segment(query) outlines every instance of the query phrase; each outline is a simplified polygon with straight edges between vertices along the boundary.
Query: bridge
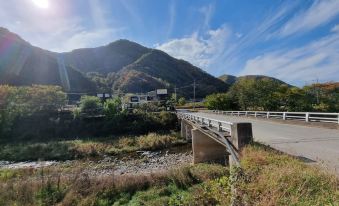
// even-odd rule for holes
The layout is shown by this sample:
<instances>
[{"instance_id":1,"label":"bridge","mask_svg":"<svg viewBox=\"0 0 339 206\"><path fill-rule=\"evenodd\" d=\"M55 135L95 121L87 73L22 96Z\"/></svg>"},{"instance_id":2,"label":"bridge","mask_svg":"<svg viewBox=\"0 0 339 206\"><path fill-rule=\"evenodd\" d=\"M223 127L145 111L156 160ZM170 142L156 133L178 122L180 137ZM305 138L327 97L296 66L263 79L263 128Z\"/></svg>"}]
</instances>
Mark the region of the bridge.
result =
<instances>
[{"instance_id":1,"label":"bridge","mask_svg":"<svg viewBox=\"0 0 339 206\"><path fill-rule=\"evenodd\" d=\"M240 166L239 155L241 148L253 141L252 124L247 122L228 122L198 115L194 113L182 112L177 113L181 123L181 136L192 142L193 158L193 164L204 162L220 162L231 166L233 165Z\"/></svg>"},{"instance_id":2,"label":"bridge","mask_svg":"<svg viewBox=\"0 0 339 206\"><path fill-rule=\"evenodd\" d=\"M329 129L316 127L312 127L301 125L289 124L273 121L268 121L261 118L247 118L244 113L238 116L238 112L234 112L233 116L224 112L197 112L195 113L184 113L193 115L190 121L198 124L204 121L204 125L213 124L214 129L223 131L224 135L232 142L232 132L236 131L234 128L232 131L232 125L241 125L242 122L246 122L252 126L253 140L270 146L273 148L291 155L299 157L307 162L319 164L324 167L339 173L339 129ZM214 144L209 145L205 143L199 144L202 146L197 146L198 144L193 135L192 141L193 151L196 146L196 151L201 149L212 153L219 150L213 148ZM197 162L200 156L196 154ZM324 118L332 118L328 116ZM265 118L267 120L267 113ZM212 147L208 149L207 147Z\"/></svg>"}]
</instances>

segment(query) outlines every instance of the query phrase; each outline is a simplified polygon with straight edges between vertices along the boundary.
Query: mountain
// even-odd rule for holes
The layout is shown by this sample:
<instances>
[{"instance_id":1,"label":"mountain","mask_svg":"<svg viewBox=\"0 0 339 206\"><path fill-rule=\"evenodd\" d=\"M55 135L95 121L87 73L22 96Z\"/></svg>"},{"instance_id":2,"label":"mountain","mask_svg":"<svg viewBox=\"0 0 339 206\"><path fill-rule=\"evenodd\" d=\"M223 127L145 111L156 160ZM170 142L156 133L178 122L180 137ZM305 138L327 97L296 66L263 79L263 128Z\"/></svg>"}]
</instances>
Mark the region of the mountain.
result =
<instances>
[{"instance_id":1,"label":"mountain","mask_svg":"<svg viewBox=\"0 0 339 206\"><path fill-rule=\"evenodd\" d=\"M218 78L226 83L230 85L232 85L238 81L242 79L255 80L262 80L266 79L270 80L275 81L281 84L285 84L291 86L283 81L276 78L263 75L246 75L237 77L232 75L230 75L224 74L226 75L222 75L219 77Z\"/></svg>"},{"instance_id":2,"label":"mountain","mask_svg":"<svg viewBox=\"0 0 339 206\"><path fill-rule=\"evenodd\" d=\"M104 46L93 48L84 48L62 53L52 52L33 46L19 37L19 36L3 28L0 28L0 52L5 52L0 57L0 84L22 85L43 84L59 85L63 87L65 91L84 92L109 91L120 92L147 92L159 88L167 88L173 91L176 86L178 92L190 97L193 92L193 81L196 80L196 97L202 97L214 92L222 92L227 90L229 85L187 62L172 57L166 53L159 50L148 48L131 41L125 40L119 40Z\"/></svg>"},{"instance_id":3,"label":"mountain","mask_svg":"<svg viewBox=\"0 0 339 206\"><path fill-rule=\"evenodd\" d=\"M224 82L230 85L234 84L237 80L237 77L236 76L224 74L224 75L219 76L221 77L217 77Z\"/></svg>"},{"instance_id":4,"label":"mountain","mask_svg":"<svg viewBox=\"0 0 339 206\"><path fill-rule=\"evenodd\" d=\"M50 85L61 85L66 91L83 92L95 91L95 84L93 83L80 72L68 65L63 64L62 58L60 58L54 53L32 46L17 35L8 31L8 30L0 27L0 84L19 85L45 84Z\"/></svg>"}]
</instances>

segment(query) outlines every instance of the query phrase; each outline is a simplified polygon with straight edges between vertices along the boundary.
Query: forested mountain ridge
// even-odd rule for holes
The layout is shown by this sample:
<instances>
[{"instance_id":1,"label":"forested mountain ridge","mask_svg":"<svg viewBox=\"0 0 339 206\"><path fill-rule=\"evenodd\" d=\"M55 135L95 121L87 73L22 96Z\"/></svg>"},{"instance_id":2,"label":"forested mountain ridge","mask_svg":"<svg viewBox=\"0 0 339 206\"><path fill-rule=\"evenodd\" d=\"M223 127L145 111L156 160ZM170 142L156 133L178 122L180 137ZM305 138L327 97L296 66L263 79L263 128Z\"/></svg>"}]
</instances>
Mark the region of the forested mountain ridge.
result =
<instances>
[{"instance_id":1,"label":"forested mountain ridge","mask_svg":"<svg viewBox=\"0 0 339 206\"><path fill-rule=\"evenodd\" d=\"M51 85L60 85L67 91L73 91L82 92L95 91L95 84L92 82L76 69L68 65L63 64L62 58L55 53L33 46L15 34L4 28L0 28L0 84L21 85L30 85L34 84Z\"/></svg>"},{"instance_id":2,"label":"forested mountain ridge","mask_svg":"<svg viewBox=\"0 0 339 206\"><path fill-rule=\"evenodd\" d=\"M230 85L232 85L238 81L242 79L253 80L271 80L280 84L285 84L290 86L290 85L283 81L273 77L262 75L247 75L236 77L238 76L229 75L225 74L218 77L218 78L226 83Z\"/></svg>"},{"instance_id":3,"label":"forested mountain ridge","mask_svg":"<svg viewBox=\"0 0 339 206\"><path fill-rule=\"evenodd\" d=\"M43 84L50 85L61 85L65 91L84 92L138 92L147 92L159 88L163 88L174 89L174 87L183 87L192 84L195 79L197 86L197 97L203 97L210 93L223 92L229 88L227 84L200 69L185 61L174 58L162 51L148 48L127 40L119 40L104 46L93 48L84 48L62 53L51 52L34 46L24 40L17 35L1 27L0 32L0 47L3 54L0 57L0 84L21 85ZM193 88L186 87L177 91L187 95L191 95Z\"/></svg>"}]
</instances>

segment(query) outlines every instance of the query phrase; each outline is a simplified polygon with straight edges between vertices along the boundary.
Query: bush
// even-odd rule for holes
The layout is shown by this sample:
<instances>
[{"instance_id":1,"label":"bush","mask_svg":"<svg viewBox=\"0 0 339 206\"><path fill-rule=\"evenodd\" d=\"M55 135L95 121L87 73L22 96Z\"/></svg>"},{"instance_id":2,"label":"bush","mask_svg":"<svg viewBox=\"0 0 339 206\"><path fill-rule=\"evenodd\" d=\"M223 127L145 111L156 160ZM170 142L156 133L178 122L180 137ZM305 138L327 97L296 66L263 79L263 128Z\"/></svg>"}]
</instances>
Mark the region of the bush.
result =
<instances>
[{"instance_id":1,"label":"bush","mask_svg":"<svg viewBox=\"0 0 339 206\"><path fill-rule=\"evenodd\" d=\"M102 105L100 98L99 98L95 96L82 96L80 102L80 109L82 113L94 115L97 114L101 114L103 108Z\"/></svg>"},{"instance_id":2,"label":"bush","mask_svg":"<svg viewBox=\"0 0 339 206\"><path fill-rule=\"evenodd\" d=\"M150 134L137 138L137 145L138 145L140 149L148 149L152 150L166 148L172 145L177 139L176 137L168 135L161 135L161 136L154 133L150 133Z\"/></svg>"},{"instance_id":3,"label":"bush","mask_svg":"<svg viewBox=\"0 0 339 206\"><path fill-rule=\"evenodd\" d=\"M122 111L122 103L120 98L118 97L117 97L113 99L109 99L105 101L104 106L104 112L106 116L106 118L112 118L117 115Z\"/></svg>"},{"instance_id":4,"label":"bush","mask_svg":"<svg viewBox=\"0 0 339 206\"><path fill-rule=\"evenodd\" d=\"M225 93L220 93L216 94L208 95L205 99L205 103L204 103L207 108L211 110L231 110L236 109L236 106L233 99L227 94Z\"/></svg>"},{"instance_id":5,"label":"bush","mask_svg":"<svg viewBox=\"0 0 339 206\"><path fill-rule=\"evenodd\" d=\"M16 87L4 85L0 85L0 143L5 137L9 138L11 135L10 133L15 129L14 125L16 120L22 118L26 118L33 115L37 113L42 114L49 114L57 111L61 108L66 105L66 94L63 92L61 87L55 86L50 86L34 85L30 87Z\"/></svg>"},{"instance_id":6,"label":"bush","mask_svg":"<svg viewBox=\"0 0 339 206\"><path fill-rule=\"evenodd\" d=\"M180 97L178 100L178 104L181 106L185 105L186 103L186 99L184 97Z\"/></svg>"}]
</instances>

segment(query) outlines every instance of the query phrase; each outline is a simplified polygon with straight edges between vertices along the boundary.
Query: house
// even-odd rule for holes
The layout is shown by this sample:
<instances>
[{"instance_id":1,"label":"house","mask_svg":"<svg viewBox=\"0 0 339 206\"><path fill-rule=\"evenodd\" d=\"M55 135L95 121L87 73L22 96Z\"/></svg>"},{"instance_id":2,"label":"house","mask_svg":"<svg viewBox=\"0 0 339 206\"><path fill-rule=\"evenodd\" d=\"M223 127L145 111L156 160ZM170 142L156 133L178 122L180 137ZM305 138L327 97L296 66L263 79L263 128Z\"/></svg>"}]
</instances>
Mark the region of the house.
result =
<instances>
[{"instance_id":1,"label":"house","mask_svg":"<svg viewBox=\"0 0 339 206\"><path fill-rule=\"evenodd\" d=\"M148 103L160 103L167 100L168 96L167 89L156 89L158 90L151 91L147 93L135 94L126 94L123 98L123 108L125 109L129 109L137 107L140 105Z\"/></svg>"}]
</instances>

